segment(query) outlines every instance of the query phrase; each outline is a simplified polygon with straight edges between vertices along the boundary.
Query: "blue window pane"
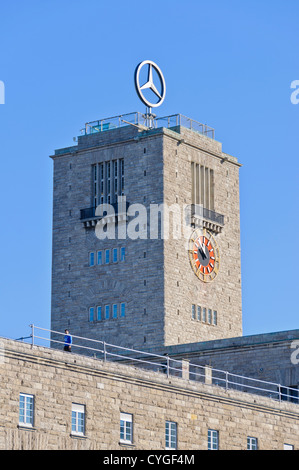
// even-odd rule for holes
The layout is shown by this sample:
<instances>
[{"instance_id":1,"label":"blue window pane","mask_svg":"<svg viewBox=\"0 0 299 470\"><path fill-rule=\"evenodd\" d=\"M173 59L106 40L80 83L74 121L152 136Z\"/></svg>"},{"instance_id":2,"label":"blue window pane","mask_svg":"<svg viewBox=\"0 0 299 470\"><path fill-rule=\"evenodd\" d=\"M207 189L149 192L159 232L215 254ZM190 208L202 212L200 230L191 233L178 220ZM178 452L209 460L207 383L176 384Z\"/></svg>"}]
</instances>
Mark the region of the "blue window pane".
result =
<instances>
[{"instance_id":1,"label":"blue window pane","mask_svg":"<svg viewBox=\"0 0 299 470\"><path fill-rule=\"evenodd\" d=\"M115 248L113 250L113 261L114 263L118 261L118 250L119 249Z\"/></svg>"},{"instance_id":2,"label":"blue window pane","mask_svg":"<svg viewBox=\"0 0 299 470\"><path fill-rule=\"evenodd\" d=\"M84 433L84 413L82 413L78 412L78 432L82 433L83 435Z\"/></svg>"},{"instance_id":3,"label":"blue window pane","mask_svg":"<svg viewBox=\"0 0 299 470\"><path fill-rule=\"evenodd\" d=\"M98 321L102 320L102 308L103 307L99 306L97 308L97 319Z\"/></svg>"},{"instance_id":4,"label":"blue window pane","mask_svg":"<svg viewBox=\"0 0 299 470\"><path fill-rule=\"evenodd\" d=\"M110 315L110 307L111 306L107 305L105 307L105 319L109 319Z\"/></svg>"},{"instance_id":5,"label":"blue window pane","mask_svg":"<svg viewBox=\"0 0 299 470\"><path fill-rule=\"evenodd\" d=\"M124 440L125 438L125 430L124 432L125 427L125 423L122 419L120 422L120 439Z\"/></svg>"},{"instance_id":6,"label":"blue window pane","mask_svg":"<svg viewBox=\"0 0 299 470\"><path fill-rule=\"evenodd\" d=\"M114 304L113 307L113 318L117 318L117 311L118 310L117 306L118 308L117 304Z\"/></svg>"},{"instance_id":7,"label":"blue window pane","mask_svg":"<svg viewBox=\"0 0 299 470\"><path fill-rule=\"evenodd\" d=\"M106 250L105 255L105 263L108 264L110 263L110 250Z\"/></svg>"},{"instance_id":8,"label":"blue window pane","mask_svg":"<svg viewBox=\"0 0 299 470\"><path fill-rule=\"evenodd\" d=\"M120 315L121 317L125 317L125 303L121 303L121 311Z\"/></svg>"},{"instance_id":9,"label":"blue window pane","mask_svg":"<svg viewBox=\"0 0 299 470\"><path fill-rule=\"evenodd\" d=\"M125 259L125 247L122 247L120 253L120 261L124 261Z\"/></svg>"},{"instance_id":10,"label":"blue window pane","mask_svg":"<svg viewBox=\"0 0 299 470\"><path fill-rule=\"evenodd\" d=\"M94 321L94 307L91 307L89 310L89 321L92 321L90 322Z\"/></svg>"},{"instance_id":11,"label":"blue window pane","mask_svg":"<svg viewBox=\"0 0 299 470\"><path fill-rule=\"evenodd\" d=\"M98 265L102 265L103 263L103 256L102 251L98 251L97 256L97 263Z\"/></svg>"},{"instance_id":12,"label":"blue window pane","mask_svg":"<svg viewBox=\"0 0 299 470\"><path fill-rule=\"evenodd\" d=\"M89 264L90 266L94 266L94 254L92 251L89 256Z\"/></svg>"},{"instance_id":13,"label":"blue window pane","mask_svg":"<svg viewBox=\"0 0 299 470\"><path fill-rule=\"evenodd\" d=\"M25 409L25 397L21 395L20 398L19 415L19 421L20 423L24 423Z\"/></svg>"},{"instance_id":14,"label":"blue window pane","mask_svg":"<svg viewBox=\"0 0 299 470\"><path fill-rule=\"evenodd\" d=\"M131 441L131 422L126 422L126 440Z\"/></svg>"},{"instance_id":15,"label":"blue window pane","mask_svg":"<svg viewBox=\"0 0 299 470\"><path fill-rule=\"evenodd\" d=\"M76 412L74 411L72 411L72 431L75 432L76 432Z\"/></svg>"},{"instance_id":16,"label":"blue window pane","mask_svg":"<svg viewBox=\"0 0 299 470\"><path fill-rule=\"evenodd\" d=\"M195 306L196 305L192 304L192 319L195 319Z\"/></svg>"},{"instance_id":17,"label":"blue window pane","mask_svg":"<svg viewBox=\"0 0 299 470\"><path fill-rule=\"evenodd\" d=\"M19 422L23 424L29 425L33 426L34 406L34 400L33 396L25 395L21 394L20 396L19 407Z\"/></svg>"}]
</instances>

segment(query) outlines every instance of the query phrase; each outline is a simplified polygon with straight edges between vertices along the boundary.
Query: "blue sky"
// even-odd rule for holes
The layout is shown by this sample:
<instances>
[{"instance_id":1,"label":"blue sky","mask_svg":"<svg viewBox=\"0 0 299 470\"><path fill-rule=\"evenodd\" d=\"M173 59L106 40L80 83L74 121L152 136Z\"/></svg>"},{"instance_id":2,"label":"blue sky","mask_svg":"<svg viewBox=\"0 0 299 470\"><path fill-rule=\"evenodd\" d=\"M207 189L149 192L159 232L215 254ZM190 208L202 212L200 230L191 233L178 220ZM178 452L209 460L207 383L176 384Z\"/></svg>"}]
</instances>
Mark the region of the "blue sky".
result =
<instances>
[{"instance_id":1,"label":"blue sky","mask_svg":"<svg viewBox=\"0 0 299 470\"><path fill-rule=\"evenodd\" d=\"M297 0L277 1L236 1L166 0L143 2L133 0L108 2L100 0L18 1L2 2L0 37L0 79L5 85L5 104L0 105L1 200L2 204L1 230L0 307L1 317L0 336L15 338L29 334L29 323L48 328L50 324L52 193L52 162L49 157L55 149L71 145L86 122L133 111L144 111L144 106L137 97L133 81L134 69L139 62L146 59L154 60L163 70L167 87L166 99L158 112L159 116L180 113L216 128L216 140L223 142L223 151L238 157L243 166L240 172L241 233L243 305L243 335L298 329L298 168L298 140L299 106L291 103L291 82L299 79L298 58L298 28L299 4Z\"/></svg>"}]
</instances>

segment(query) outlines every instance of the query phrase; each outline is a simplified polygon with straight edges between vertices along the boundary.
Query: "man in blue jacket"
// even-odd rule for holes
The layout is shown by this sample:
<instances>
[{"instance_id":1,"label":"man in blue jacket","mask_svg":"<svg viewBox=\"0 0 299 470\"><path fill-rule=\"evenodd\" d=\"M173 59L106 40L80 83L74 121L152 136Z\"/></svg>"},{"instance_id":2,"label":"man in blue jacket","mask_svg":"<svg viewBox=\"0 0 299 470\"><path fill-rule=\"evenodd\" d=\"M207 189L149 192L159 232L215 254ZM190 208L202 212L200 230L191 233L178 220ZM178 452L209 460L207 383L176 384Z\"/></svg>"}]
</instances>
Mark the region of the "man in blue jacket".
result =
<instances>
[{"instance_id":1,"label":"man in blue jacket","mask_svg":"<svg viewBox=\"0 0 299 470\"><path fill-rule=\"evenodd\" d=\"M66 351L71 352L72 336L70 335L68 330L66 328L65 333L64 340L65 342L64 347L64 351Z\"/></svg>"}]
</instances>

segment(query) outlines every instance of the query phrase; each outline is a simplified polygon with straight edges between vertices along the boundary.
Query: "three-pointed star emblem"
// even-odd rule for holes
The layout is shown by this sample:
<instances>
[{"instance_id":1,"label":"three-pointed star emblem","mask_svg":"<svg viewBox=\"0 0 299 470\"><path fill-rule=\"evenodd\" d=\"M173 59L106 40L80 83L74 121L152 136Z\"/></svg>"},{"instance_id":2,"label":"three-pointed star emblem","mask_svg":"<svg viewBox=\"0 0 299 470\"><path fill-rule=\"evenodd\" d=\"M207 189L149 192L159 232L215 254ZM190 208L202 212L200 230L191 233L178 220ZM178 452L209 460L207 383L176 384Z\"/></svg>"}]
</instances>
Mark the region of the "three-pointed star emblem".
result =
<instances>
[{"instance_id":1,"label":"three-pointed star emblem","mask_svg":"<svg viewBox=\"0 0 299 470\"><path fill-rule=\"evenodd\" d=\"M148 73L148 80L144 85L139 88L142 90L147 89L151 89L157 96L159 99L163 99L161 95L154 84L153 79L153 71L152 69L153 67L151 63L149 64Z\"/></svg>"},{"instance_id":2,"label":"three-pointed star emblem","mask_svg":"<svg viewBox=\"0 0 299 470\"><path fill-rule=\"evenodd\" d=\"M150 108L160 106L164 100L166 92L166 87L164 78L162 73L159 67L153 62L149 60L145 60L139 64L136 68L135 73L135 85L137 93L145 105ZM139 78L140 72L143 66L148 66L147 81L142 85L140 85ZM151 90L155 94L159 102L153 103L146 98L143 93L144 90ZM161 88L160 92L154 82L153 69L154 69L158 76L160 82Z\"/></svg>"}]
</instances>

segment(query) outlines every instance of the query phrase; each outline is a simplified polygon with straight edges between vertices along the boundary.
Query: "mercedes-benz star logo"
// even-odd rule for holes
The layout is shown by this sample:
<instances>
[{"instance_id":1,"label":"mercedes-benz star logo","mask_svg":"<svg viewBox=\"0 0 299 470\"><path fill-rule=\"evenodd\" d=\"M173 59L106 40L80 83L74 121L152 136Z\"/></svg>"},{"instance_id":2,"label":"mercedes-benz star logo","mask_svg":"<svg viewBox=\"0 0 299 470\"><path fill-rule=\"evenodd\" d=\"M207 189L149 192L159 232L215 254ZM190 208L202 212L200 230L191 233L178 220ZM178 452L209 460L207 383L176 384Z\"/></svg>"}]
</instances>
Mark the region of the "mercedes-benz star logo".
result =
<instances>
[{"instance_id":1,"label":"mercedes-benz star logo","mask_svg":"<svg viewBox=\"0 0 299 470\"><path fill-rule=\"evenodd\" d=\"M156 107L160 106L163 102L165 97L166 91L166 87L164 78L162 73L159 67L153 62L149 60L145 60L138 65L135 70L135 85L137 93L143 103L150 108L152 107ZM142 91L148 89L150 89L158 98L158 103L153 103L146 99ZM148 78L146 82L141 87L139 78L141 69L146 65L148 66ZM161 87L161 91L159 92L153 81L153 67L158 75L160 81Z\"/></svg>"}]
</instances>

